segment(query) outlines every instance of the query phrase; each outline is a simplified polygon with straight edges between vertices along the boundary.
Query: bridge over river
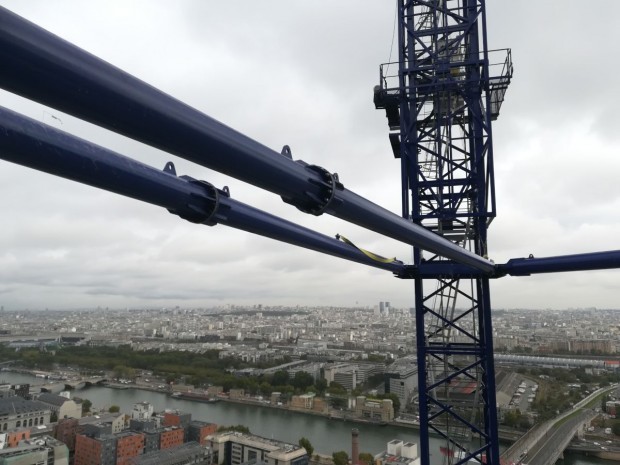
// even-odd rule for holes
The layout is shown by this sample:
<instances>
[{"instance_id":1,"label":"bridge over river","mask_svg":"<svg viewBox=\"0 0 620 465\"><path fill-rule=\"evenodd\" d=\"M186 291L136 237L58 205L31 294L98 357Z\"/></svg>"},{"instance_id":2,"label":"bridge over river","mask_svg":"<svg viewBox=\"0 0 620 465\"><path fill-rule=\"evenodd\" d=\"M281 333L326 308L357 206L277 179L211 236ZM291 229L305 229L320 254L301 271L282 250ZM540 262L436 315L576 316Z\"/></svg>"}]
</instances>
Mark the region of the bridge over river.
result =
<instances>
[{"instance_id":1,"label":"bridge over river","mask_svg":"<svg viewBox=\"0 0 620 465\"><path fill-rule=\"evenodd\" d=\"M617 389L617 385L598 390L577 404L573 408L554 419L538 425L531 429L501 455L502 463L509 463L533 465L552 465L563 456L564 451L576 435L582 438L591 420L599 414L587 406L604 394Z\"/></svg>"},{"instance_id":2,"label":"bridge over river","mask_svg":"<svg viewBox=\"0 0 620 465\"><path fill-rule=\"evenodd\" d=\"M31 384L30 387L31 392L32 392L38 389L42 392L48 392L57 393L66 390L76 390L93 385L100 385L107 381L107 378L99 377L92 377L90 378L84 378L68 380L59 380L55 382L36 384Z\"/></svg>"}]
</instances>

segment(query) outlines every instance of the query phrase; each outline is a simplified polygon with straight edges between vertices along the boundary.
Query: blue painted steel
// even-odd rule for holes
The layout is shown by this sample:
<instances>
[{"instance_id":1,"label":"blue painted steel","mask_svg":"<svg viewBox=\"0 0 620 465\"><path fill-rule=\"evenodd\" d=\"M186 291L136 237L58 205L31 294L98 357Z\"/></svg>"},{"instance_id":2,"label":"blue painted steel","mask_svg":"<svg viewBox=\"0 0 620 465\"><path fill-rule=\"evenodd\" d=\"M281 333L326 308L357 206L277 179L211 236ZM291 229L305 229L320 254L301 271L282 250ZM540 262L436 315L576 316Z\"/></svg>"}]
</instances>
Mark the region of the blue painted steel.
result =
<instances>
[{"instance_id":1,"label":"blue painted steel","mask_svg":"<svg viewBox=\"0 0 620 465\"><path fill-rule=\"evenodd\" d=\"M528 276L533 274L616 269L620 269L620 250L606 251L537 258L533 257L510 259L506 264L497 264L495 273L488 277L495 279L508 275L513 276ZM481 278L487 276L482 271L472 267L454 262L444 260L442 261L425 261L417 265L405 265L403 271L397 276L404 279L422 278L427 279L460 279Z\"/></svg>"},{"instance_id":2,"label":"blue painted steel","mask_svg":"<svg viewBox=\"0 0 620 465\"><path fill-rule=\"evenodd\" d=\"M512 73L512 64L508 53L501 76L489 77L489 57L487 49L484 0L398 0L399 50L398 74L389 74L389 63L381 68L380 85L375 88L374 101L377 108L385 109L391 132L390 143L401 163L403 209L402 216L481 256L487 256L487 227L495 213L491 120L496 118ZM414 246L414 264L405 270L415 281L416 332L418 355L421 460L423 465L430 464L429 437L432 431L446 438L449 462L464 463L471 459L497 465L499 461L495 395L489 278L462 263L447 262L442 257L425 255L420 248ZM476 393L465 402L452 399L451 391L455 382L474 383ZM396 111L401 119L395 126Z\"/></svg>"},{"instance_id":3,"label":"blue painted steel","mask_svg":"<svg viewBox=\"0 0 620 465\"><path fill-rule=\"evenodd\" d=\"M325 212L392 238L482 270L491 275L495 266L487 259L460 247L424 228L410 222L344 188L335 176L318 167L310 167L274 151L48 32L5 9L0 7L0 87L171 153L280 195L286 201L307 212Z\"/></svg>"},{"instance_id":4,"label":"blue painted steel","mask_svg":"<svg viewBox=\"0 0 620 465\"><path fill-rule=\"evenodd\" d=\"M372 260L357 249L336 239L308 229L229 198L227 190L219 190L207 183L173 175L174 170L169 163L164 172L53 128L0 107L0 158L25 166L103 189L168 209L172 213L190 221L210 225L221 224L302 247L396 273L402 273L403 266L401 262L383 263Z\"/></svg>"},{"instance_id":5,"label":"blue painted steel","mask_svg":"<svg viewBox=\"0 0 620 465\"><path fill-rule=\"evenodd\" d=\"M430 414L428 397L426 393L426 386L427 382L426 375L428 372L427 364L428 360L428 353L426 347L427 338L424 315L419 314L418 309L424 308L425 301L424 296L423 279L419 277L414 280L414 296L416 312L416 353L418 372L418 404L420 424L420 456L422 465L430 465L430 434L428 421ZM415 263L420 263L419 259L420 255L418 250L414 249L414 259ZM400 16L402 19L402 10Z\"/></svg>"},{"instance_id":6,"label":"blue painted steel","mask_svg":"<svg viewBox=\"0 0 620 465\"><path fill-rule=\"evenodd\" d=\"M0 113L0 158L161 206L189 221L211 225L219 223L278 240L386 270L415 281L416 331L418 354L422 465L430 464L429 437L431 430L445 437L450 449L464 453L457 456L459 464L485 455L487 464L499 464L493 357L489 278L512 275L620 267L620 251L542 258L514 259L497 267L487 260L486 230L495 213L491 120L496 119L513 71L509 50L499 76L490 76L484 0L398 0L399 24L399 68L395 86L388 85L387 68L381 70L381 84L375 91L375 105L386 110L391 131L390 143L402 166L402 218L344 188L337 176L322 168L293 161L289 150L282 155L251 139L0 7L0 87L275 193L300 210L317 215L325 212L414 246L414 265L377 263L346 244L232 200L227 192L188 177L177 177L171 164L162 172L3 109ZM476 381L483 405L470 418L455 409L450 400L436 394L457 380ZM478 444L467 444L452 433L455 422L464 432L478 432ZM457 299L465 299L466 311L455 312ZM424 257L423 250L437 255Z\"/></svg>"},{"instance_id":7,"label":"blue painted steel","mask_svg":"<svg viewBox=\"0 0 620 465\"><path fill-rule=\"evenodd\" d=\"M502 276L507 274L514 276L524 276L533 274L544 273L579 271L609 269L615 269L620 268L620 250L579 254L539 258L517 258L509 260L506 264L498 265L497 270L497 275Z\"/></svg>"},{"instance_id":8,"label":"blue painted steel","mask_svg":"<svg viewBox=\"0 0 620 465\"><path fill-rule=\"evenodd\" d=\"M483 272L472 267L449 261L429 261L420 263L416 266L412 265L405 266L403 273L398 277L405 279L412 279L416 278L431 279L472 278L476 278L486 276ZM495 277L495 274L490 276Z\"/></svg>"}]
</instances>

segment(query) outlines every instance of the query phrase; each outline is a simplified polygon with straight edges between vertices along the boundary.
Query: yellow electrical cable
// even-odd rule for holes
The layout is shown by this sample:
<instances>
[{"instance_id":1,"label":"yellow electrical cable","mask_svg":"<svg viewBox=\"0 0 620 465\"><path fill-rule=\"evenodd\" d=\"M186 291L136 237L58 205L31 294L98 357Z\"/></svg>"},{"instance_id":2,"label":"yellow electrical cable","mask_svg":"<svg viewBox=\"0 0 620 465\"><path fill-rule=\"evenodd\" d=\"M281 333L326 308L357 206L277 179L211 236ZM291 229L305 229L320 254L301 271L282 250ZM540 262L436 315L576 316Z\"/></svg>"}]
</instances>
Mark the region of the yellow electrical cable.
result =
<instances>
[{"instance_id":1,"label":"yellow electrical cable","mask_svg":"<svg viewBox=\"0 0 620 465\"><path fill-rule=\"evenodd\" d=\"M345 243L354 247L360 251L368 257L373 260L382 263L389 263L398 262L397 258L386 258L366 250L358 247L352 242L345 237L339 234L336 234L336 239L341 240Z\"/></svg>"}]
</instances>

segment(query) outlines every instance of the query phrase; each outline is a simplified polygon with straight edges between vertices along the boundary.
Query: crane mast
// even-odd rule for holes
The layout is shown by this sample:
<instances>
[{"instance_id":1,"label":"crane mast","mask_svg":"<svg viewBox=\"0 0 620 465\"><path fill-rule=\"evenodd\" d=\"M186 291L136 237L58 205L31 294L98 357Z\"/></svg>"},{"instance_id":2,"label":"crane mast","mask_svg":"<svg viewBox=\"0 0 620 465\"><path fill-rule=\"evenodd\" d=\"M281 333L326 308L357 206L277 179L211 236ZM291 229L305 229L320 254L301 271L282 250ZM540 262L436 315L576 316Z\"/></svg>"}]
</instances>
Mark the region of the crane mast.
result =
<instances>
[{"instance_id":1,"label":"crane mast","mask_svg":"<svg viewBox=\"0 0 620 465\"><path fill-rule=\"evenodd\" d=\"M487 229L495 215L495 201L491 121L497 118L512 72L510 50L497 51L492 55L500 55L498 65L491 65L487 46L485 0L397 0L399 62L382 64L380 71L380 84L374 88L375 107L386 110L390 132L389 137L394 155L401 162L402 204L403 217L482 257L487 257ZM414 280L421 456L423 465L430 464L429 434L440 434L448 442L442 451L448 463L464 463L470 460L495 464L499 463L489 280L488 275L454 271L449 260L413 247L414 267L420 272L411 276Z\"/></svg>"}]
</instances>

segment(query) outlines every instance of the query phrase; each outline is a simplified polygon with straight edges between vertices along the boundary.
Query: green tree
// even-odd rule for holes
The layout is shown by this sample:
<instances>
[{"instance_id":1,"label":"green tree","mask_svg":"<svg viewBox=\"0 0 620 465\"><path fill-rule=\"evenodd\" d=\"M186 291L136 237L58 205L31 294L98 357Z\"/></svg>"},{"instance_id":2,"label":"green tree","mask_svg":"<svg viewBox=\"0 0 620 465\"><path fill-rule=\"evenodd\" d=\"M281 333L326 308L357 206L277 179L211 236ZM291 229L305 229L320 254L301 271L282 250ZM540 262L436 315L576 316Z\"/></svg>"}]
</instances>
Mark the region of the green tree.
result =
<instances>
[{"instance_id":1,"label":"green tree","mask_svg":"<svg viewBox=\"0 0 620 465\"><path fill-rule=\"evenodd\" d=\"M111 407L110 405L109 412L112 413L118 413L120 411L120 407L117 405L112 405Z\"/></svg>"},{"instance_id":2,"label":"green tree","mask_svg":"<svg viewBox=\"0 0 620 465\"><path fill-rule=\"evenodd\" d=\"M250 430L247 426L243 425L235 425L225 426L223 425L219 427L217 431L221 432L233 431L238 432L250 434Z\"/></svg>"},{"instance_id":3,"label":"green tree","mask_svg":"<svg viewBox=\"0 0 620 465\"><path fill-rule=\"evenodd\" d=\"M335 408L343 409L347 407L348 403L346 398L340 397L331 397L330 400L330 404Z\"/></svg>"},{"instance_id":4,"label":"green tree","mask_svg":"<svg viewBox=\"0 0 620 465\"><path fill-rule=\"evenodd\" d=\"M92 402L88 399L83 399L82 402L82 413L83 415L90 412L90 410L92 406Z\"/></svg>"},{"instance_id":5,"label":"green tree","mask_svg":"<svg viewBox=\"0 0 620 465\"><path fill-rule=\"evenodd\" d=\"M278 370L280 371L275 372L272 378L271 383L273 386L283 386L288 384L289 382L289 373L283 370Z\"/></svg>"},{"instance_id":6,"label":"green tree","mask_svg":"<svg viewBox=\"0 0 620 465\"><path fill-rule=\"evenodd\" d=\"M302 371L298 371L295 375L291 383L294 387L298 389L303 391L314 384L314 378L309 374Z\"/></svg>"},{"instance_id":7,"label":"green tree","mask_svg":"<svg viewBox=\"0 0 620 465\"><path fill-rule=\"evenodd\" d=\"M530 422L529 418L525 415L521 415L519 419L518 425L521 429L525 430L529 429L531 425Z\"/></svg>"},{"instance_id":8,"label":"green tree","mask_svg":"<svg viewBox=\"0 0 620 465\"><path fill-rule=\"evenodd\" d=\"M315 385L317 392L319 395L323 395L325 391L327 388L327 381L323 378L322 378L317 381L316 381Z\"/></svg>"},{"instance_id":9,"label":"green tree","mask_svg":"<svg viewBox=\"0 0 620 465\"><path fill-rule=\"evenodd\" d=\"M371 465L374 461L374 456L371 454L367 452L363 452L359 454L359 460L367 465Z\"/></svg>"},{"instance_id":10,"label":"green tree","mask_svg":"<svg viewBox=\"0 0 620 465\"><path fill-rule=\"evenodd\" d=\"M249 395L255 395L259 393L260 387L258 381L256 381L256 379L252 378L248 379L244 387L245 390L251 394Z\"/></svg>"},{"instance_id":11,"label":"green tree","mask_svg":"<svg viewBox=\"0 0 620 465\"><path fill-rule=\"evenodd\" d=\"M363 395L364 391L361 387L357 387L351 391L351 396L355 397Z\"/></svg>"},{"instance_id":12,"label":"green tree","mask_svg":"<svg viewBox=\"0 0 620 465\"><path fill-rule=\"evenodd\" d=\"M263 395L267 396L271 395L271 394L273 390L272 385L265 381L262 381L259 387L260 391Z\"/></svg>"},{"instance_id":13,"label":"green tree","mask_svg":"<svg viewBox=\"0 0 620 465\"><path fill-rule=\"evenodd\" d=\"M327 390L327 392L328 392L333 395L346 394L347 392L346 388L345 388L340 384L335 382L331 382Z\"/></svg>"},{"instance_id":14,"label":"green tree","mask_svg":"<svg viewBox=\"0 0 620 465\"><path fill-rule=\"evenodd\" d=\"M609 400L609 395L603 395L601 399L601 410L602 412L606 412L606 404Z\"/></svg>"},{"instance_id":15,"label":"green tree","mask_svg":"<svg viewBox=\"0 0 620 465\"><path fill-rule=\"evenodd\" d=\"M348 452L343 451L333 452L332 456L334 464L335 465L348 465L349 457L347 453Z\"/></svg>"},{"instance_id":16,"label":"green tree","mask_svg":"<svg viewBox=\"0 0 620 465\"><path fill-rule=\"evenodd\" d=\"M36 350L22 350L20 356L21 354L21 359L23 364L28 367L36 367L39 365L40 357L40 353Z\"/></svg>"},{"instance_id":17,"label":"green tree","mask_svg":"<svg viewBox=\"0 0 620 465\"><path fill-rule=\"evenodd\" d=\"M311 443L306 437L303 437L299 439L299 445L305 449L309 457L310 456L311 457L313 453L314 449L314 448Z\"/></svg>"},{"instance_id":18,"label":"green tree","mask_svg":"<svg viewBox=\"0 0 620 465\"><path fill-rule=\"evenodd\" d=\"M114 375L116 378L133 379L135 378L135 369L124 365L116 365L113 369Z\"/></svg>"}]
</instances>

